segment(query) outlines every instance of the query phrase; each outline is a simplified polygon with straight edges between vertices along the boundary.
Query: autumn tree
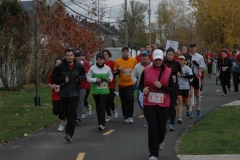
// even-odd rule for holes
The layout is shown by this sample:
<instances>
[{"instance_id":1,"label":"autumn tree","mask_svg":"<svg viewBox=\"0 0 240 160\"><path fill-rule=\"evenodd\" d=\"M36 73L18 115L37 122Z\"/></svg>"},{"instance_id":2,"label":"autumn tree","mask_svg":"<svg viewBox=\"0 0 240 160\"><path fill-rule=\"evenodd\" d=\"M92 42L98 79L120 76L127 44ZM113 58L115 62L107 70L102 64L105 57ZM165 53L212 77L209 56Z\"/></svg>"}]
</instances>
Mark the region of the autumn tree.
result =
<instances>
[{"instance_id":1,"label":"autumn tree","mask_svg":"<svg viewBox=\"0 0 240 160\"><path fill-rule=\"evenodd\" d=\"M200 30L207 47L212 49L213 50L218 50L220 49L222 45L226 45L230 47L230 49L236 49L234 48L240 45L240 24L239 26L240 13L238 7L235 7L240 5L240 1L238 0L189 0L189 4L193 7L193 14L195 15L196 19L196 25L199 29Z\"/></svg>"},{"instance_id":2,"label":"autumn tree","mask_svg":"<svg viewBox=\"0 0 240 160\"><path fill-rule=\"evenodd\" d=\"M88 23L81 23L81 22L78 16L71 16L61 4L56 3L51 6L42 5L39 12L40 34L40 47L43 52L41 58L42 66L46 66L49 59L53 59L50 57L63 56L65 48L77 48L86 54L87 57L91 58L93 57L98 45L98 41L95 37L94 31L92 30L92 26Z\"/></svg>"},{"instance_id":3,"label":"autumn tree","mask_svg":"<svg viewBox=\"0 0 240 160\"><path fill-rule=\"evenodd\" d=\"M0 64L0 78L2 82L5 89L8 90L18 90L24 85L25 85L28 80L29 68L28 70L30 58L31 48L25 43L29 43L31 39L31 35L28 31L28 28L23 24L30 24L30 18L23 8L20 5L17 0L3 0L0 6Z\"/></svg>"},{"instance_id":4,"label":"autumn tree","mask_svg":"<svg viewBox=\"0 0 240 160\"><path fill-rule=\"evenodd\" d=\"M146 32L145 32L147 28L146 23L145 16L147 9L147 4L139 2L140 1L131 0L130 2L129 0L130 7L128 7L127 17L128 23L129 42L128 46L132 49L138 50L141 45L146 45L148 42L147 36ZM117 20L117 24L119 28L120 35L119 40L123 43L125 43L125 39L124 32L125 34L124 27L124 23L122 22L124 15L124 6L122 6L122 8L120 11L120 16Z\"/></svg>"},{"instance_id":5,"label":"autumn tree","mask_svg":"<svg viewBox=\"0 0 240 160\"><path fill-rule=\"evenodd\" d=\"M171 0L173 1L162 0L162 1L158 3L157 9L155 13L156 17L156 21L154 24L154 29L157 34L158 41L160 41L160 45L165 46L167 40L171 40L178 41L180 46L181 45L185 45L192 41L196 39L194 35L195 20L193 19L192 15L188 12L189 8L184 0Z\"/></svg>"}]
</instances>

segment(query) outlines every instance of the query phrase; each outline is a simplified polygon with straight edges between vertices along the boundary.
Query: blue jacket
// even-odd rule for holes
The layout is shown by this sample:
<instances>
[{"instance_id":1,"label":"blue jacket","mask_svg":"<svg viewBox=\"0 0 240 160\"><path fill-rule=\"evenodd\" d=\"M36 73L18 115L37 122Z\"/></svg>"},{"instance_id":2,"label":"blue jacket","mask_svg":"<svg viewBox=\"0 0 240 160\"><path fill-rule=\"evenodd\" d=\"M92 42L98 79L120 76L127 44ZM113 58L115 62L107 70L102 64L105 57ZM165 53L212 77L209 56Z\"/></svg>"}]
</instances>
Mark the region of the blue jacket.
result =
<instances>
[{"instance_id":1,"label":"blue jacket","mask_svg":"<svg viewBox=\"0 0 240 160\"><path fill-rule=\"evenodd\" d=\"M231 59L230 57L230 60L232 64L232 70L230 71L235 72L239 72L238 68L239 70L239 64L236 60L236 59L232 57Z\"/></svg>"}]
</instances>

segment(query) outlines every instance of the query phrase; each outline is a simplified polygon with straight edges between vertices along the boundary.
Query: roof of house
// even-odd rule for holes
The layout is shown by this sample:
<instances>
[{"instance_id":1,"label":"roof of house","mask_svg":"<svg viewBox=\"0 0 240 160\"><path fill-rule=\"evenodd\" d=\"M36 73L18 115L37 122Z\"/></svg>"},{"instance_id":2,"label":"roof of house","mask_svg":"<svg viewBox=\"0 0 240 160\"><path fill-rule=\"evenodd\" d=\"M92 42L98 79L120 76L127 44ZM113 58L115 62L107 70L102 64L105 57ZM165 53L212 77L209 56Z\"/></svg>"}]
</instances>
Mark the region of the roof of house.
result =
<instances>
[{"instance_id":1,"label":"roof of house","mask_svg":"<svg viewBox=\"0 0 240 160\"><path fill-rule=\"evenodd\" d=\"M124 47L125 45L117 41L116 41L109 37L109 38L104 39L104 47L115 47L113 48L120 47Z\"/></svg>"}]
</instances>

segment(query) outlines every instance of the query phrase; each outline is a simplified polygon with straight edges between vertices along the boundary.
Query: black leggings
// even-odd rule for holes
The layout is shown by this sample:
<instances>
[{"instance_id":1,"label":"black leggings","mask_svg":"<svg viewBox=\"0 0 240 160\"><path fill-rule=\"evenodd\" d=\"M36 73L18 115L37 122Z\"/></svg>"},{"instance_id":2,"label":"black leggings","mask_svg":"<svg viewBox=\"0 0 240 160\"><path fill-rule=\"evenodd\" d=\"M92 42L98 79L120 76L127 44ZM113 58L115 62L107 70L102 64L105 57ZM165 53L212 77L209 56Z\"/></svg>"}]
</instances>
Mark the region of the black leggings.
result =
<instances>
[{"instance_id":1,"label":"black leggings","mask_svg":"<svg viewBox=\"0 0 240 160\"><path fill-rule=\"evenodd\" d=\"M106 105L106 111L108 116L111 116L111 111L115 111L115 102L114 104L115 92L114 94L115 89L109 89L110 93L108 95Z\"/></svg>"},{"instance_id":2,"label":"black leggings","mask_svg":"<svg viewBox=\"0 0 240 160\"><path fill-rule=\"evenodd\" d=\"M212 64L207 64L208 68L208 74L211 74L212 72Z\"/></svg>"},{"instance_id":3,"label":"black leggings","mask_svg":"<svg viewBox=\"0 0 240 160\"><path fill-rule=\"evenodd\" d=\"M90 93L90 89L86 89L86 93L84 101L84 106L88 106L88 101L87 100Z\"/></svg>"},{"instance_id":4,"label":"black leggings","mask_svg":"<svg viewBox=\"0 0 240 160\"><path fill-rule=\"evenodd\" d=\"M174 125L176 116L176 109L175 107L177 103L177 98L178 94L179 86L176 82L174 87L175 91L175 92L170 94L170 106L169 110L170 122L171 125Z\"/></svg>"}]
</instances>

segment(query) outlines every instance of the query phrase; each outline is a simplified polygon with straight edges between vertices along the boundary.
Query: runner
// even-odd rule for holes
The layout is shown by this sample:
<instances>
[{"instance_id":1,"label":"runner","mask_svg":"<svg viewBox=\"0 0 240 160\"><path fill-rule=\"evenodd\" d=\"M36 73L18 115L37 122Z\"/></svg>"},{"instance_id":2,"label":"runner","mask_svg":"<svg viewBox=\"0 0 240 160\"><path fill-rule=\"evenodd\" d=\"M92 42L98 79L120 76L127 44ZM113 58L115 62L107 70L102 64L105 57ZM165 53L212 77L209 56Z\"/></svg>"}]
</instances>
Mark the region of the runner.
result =
<instances>
[{"instance_id":1,"label":"runner","mask_svg":"<svg viewBox=\"0 0 240 160\"><path fill-rule=\"evenodd\" d=\"M142 61L141 60L141 54L144 50L145 52L145 48L146 47L142 46L140 48L140 53L135 57L138 62Z\"/></svg>"},{"instance_id":2,"label":"runner","mask_svg":"<svg viewBox=\"0 0 240 160\"><path fill-rule=\"evenodd\" d=\"M174 82L174 86L175 92L170 94L170 101L171 99L169 111L170 123L170 130L173 131L175 130L174 126L176 115L176 110L175 106L177 105L177 99L179 87L178 82L178 77L180 77L182 72L181 67L179 63L173 59L174 57L174 49L170 47L170 48L167 49L166 54L166 60L163 61L164 64L168 66L167 67L171 68L171 74L173 77Z\"/></svg>"},{"instance_id":3,"label":"runner","mask_svg":"<svg viewBox=\"0 0 240 160\"><path fill-rule=\"evenodd\" d=\"M60 87L61 86L52 83L52 78L51 80L52 73L51 71L48 77L47 82L49 87L52 88L52 98L53 114L57 116L58 116L59 120L59 126L57 130L57 131L62 132L60 131L64 131L64 127L65 117L63 107L61 104L60 97L60 92L59 94L60 90L59 91ZM55 66L56 66L62 63L62 60L59 58L55 60Z\"/></svg>"},{"instance_id":4,"label":"runner","mask_svg":"<svg viewBox=\"0 0 240 160\"><path fill-rule=\"evenodd\" d=\"M230 89L230 80L229 75L228 77L230 70L231 72L231 66L232 66L231 62L227 57L226 51L222 51L222 57L223 58L219 59L218 66L219 70L218 74L219 72L219 78L220 78L223 91L223 96L227 96L227 94L226 85L228 88L229 91Z\"/></svg>"},{"instance_id":5,"label":"runner","mask_svg":"<svg viewBox=\"0 0 240 160\"><path fill-rule=\"evenodd\" d=\"M89 82L85 81L83 86L86 90L86 92L84 100L84 107L88 108L87 109L87 113L86 114L84 110L83 113L82 118L86 118L86 117L91 115L92 113L92 108L90 104L89 104L87 100L88 100L88 97L90 93L90 87L91 87ZM90 64L89 64L87 60L86 62L86 55L84 54L82 54L80 58L81 58L81 61L85 62L84 64L88 65L85 67L89 68L88 71L90 68Z\"/></svg>"},{"instance_id":6,"label":"runner","mask_svg":"<svg viewBox=\"0 0 240 160\"><path fill-rule=\"evenodd\" d=\"M117 118L118 116L118 114L116 110L114 100L115 96L115 92L114 94L116 87L116 76L113 76L113 81L108 83L110 92L108 96L107 101L106 107L107 117L105 121L110 121L112 116L111 112L111 110L114 116L114 118ZM109 58L113 56L112 55L109 50L106 49L101 52L104 54L105 60L105 65L109 66L112 72L114 71L114 66L115 62L109 59Z\"/></svg>"},{"instance_id":7,"label":"runner","mask_svg":"<svg viewBox=\"0 0 240 160\"><path fill-rule=\"evenodd\" d=\"M186 65L185 64L185 57L182 55L177 58L180 60L178 60L181 66L182 72L181 76L179 77L178 78L179 89L178 96L178 118L177 122L179 123L183 123L182 116L182 108L183 102L186 107L187 111L186 116L188 117L190 116L189 109L188 97L189 97L190 84L189 79L193 78L193 74L191 68Z\"/></svg>"},{"instance_id":8,"label":"runner","mask_svg":"<svg viewBox=\"0 0 240 160\"><path fill-rule=\"evenodd\" d=\"M218 71L217 65L218 67L218 56L216 52L215 51L213 61L214 75L217 75Z\"/></svg>"},{"instance_id":9,"label":"runner","mask_svg":"<svg viewBox=\"0 0 240 160\"><path fill-rule=\"evenodd\" d=\"M207 54L205 56L205 60L207 64L208 72L208 78L211 78L212 70L213 60L214 56L212 52L211 51L210 49Z\"/></svg>"},{"instance_id":10,"label":"runner","mask_svg":"<svg viewBox=\"0 0 240 160\"><path fill-rule=\"evenodd\" d=\"M84 102L86 94L86 88L88 88L89 84L86 79L86 76L83 81L80 84L80 97L78 105L77 114L77 118L76 123L79 127L81 124L82 118L86 117L84 116L86 115L83 115L84 106ZM82 52L78 51L75 51L74 55L75 57L76 62L81 63L83 66L86 72L87 73L90 68L90 66L88 62L81 59L82 55Z\"/></svg>"},{"instance_id":11,"label":"runner","mask_svg":"<svg viewBox=\"0 0 240 160\"><path fill-rule=\"evenodd\" d=\"M162 51L158 49L156 49L153 54L153 65L149 67L146 67L141 76L139 84L139 88L144 94L144 98L143 102L144 108L144 114L148 122L148 144L150 153L149 160L157 160L159 155L158 152L163 149L164 144L164 140L166 132L166 127L167 117L169 112L170 102L170 93L174 93L174 84L173 79L171 75L171 68L170 68L163 64L163 59L164 55Z\"/></svg>"},{"instance_id":12,"label":"runner","mask_svg":"<svg viewBox=\"0 0 240 160\"><path fill-rule=\"evenodd\" d=\"M153 61L153 57L152 56L153 50L151 45L149 44L147 45L146 46L146 50L149 54L149 60L152 61Z\"/></svg>"},{"instance_id":13,"label":"runner","mask_svg":"<svg viewBox=\"0 0 240 160\"><path fill-rule=\"evenodd\" d=\"M52 76L52 82L58 85L60 85L60 96L61 102L64 108L65 115L67 120L66 131L65 137L66 141L71 142L73 137L76 124L77 116L77 111L79 99L80 82L85 78L85 74L86 74L85 70L81 64L76 62L74 59L74 55L72 50L68 48L65 52L65 58L62 62L61 64L57 65L53 71Z\"/></svg>"},{"instance_id":14,"label":"runner","mask_svg":"<svg viewBox=\"0 0 240 160\"><path fill-rule=\"evenodd\" d=\"M114 69L114 75L118 75L119 73L119 80L118 84L119 88L119 94L121 101L122 108L122 112L124 119L124 123L128 124L134 122L133 118L134 106L134 84L131 79L131 74L134 67L137 63L137 61L135 58L129 57L129 48L127 47L123 47L122 50L122 57L117 59L115 62Z\"/></svg>"},{"instance_id":15,"label":"runner","mask_svg":"<svg viewBox=\"0 0 240 160\"><path fill-rule=\"evenodd\" d=\"M193 75L194 77L192 83L192 84L194 88L194 94L196 99L197 105L197 111L196 115L197 117L201 117L201 103L200 90L200 82L201 70L205 70L206 66L203 59L202 55L199 54L195 51L197 51L197 47L196 43L190 43L189 47L190 49L190 55L192 56L191 60L192 64Z\"/></svg>"},{"instance_id":16,"label":"runner","mask_svg":"<svg viewBox=\"0 0 240 160\"><path fill-rule=\"evenodd\" d=\"M110 68L106 65L104 63L104 58L105 58L103 53L99 53L96 55L96 59L97 63L91 67L87 75L87 78L88 82L92 83L91 88L91 92L93 96L95 102L97 115L98 121L98 128L101 132L102 131L105 129L105 113L106 101L109 94L109 89L108 82L111 82L113 78L112 72Z\"/></svg>"},{"instance_id":17,"label":"runner","mask_svg":"<svg viewBox=\"0 0 240 160\"><path fill-rule=\"evenodd\" d=\"M232 64L232 70L231 70L233 78L234 90L234 92L238 92L239 91L238 87L239 79L239 64L236 60L237 54L237 52L235 51L232 52L233 57L231 58L230 59L230 60Z\"/></svg>"},{"instance_id":18,"label":"runner","mask_svg":"<svg viewBox=\"0 0 240 160\"><path fill-rule=\"evenodd\" d=\"M150 61L148 55L149 57L149 53L147 51L143 51L141 54L141 61L135 66L133 71L131 75L132 80L134 84L138 86L140 79L142 73L145 68L149 66L152 66L152 62ZM143 93L138 88L137 93L138 91L137 98L138 106L141 110L143 115L144 115L143 102ZM147 126L147 122L146 120L143 126Z\"/></svg>"}]
</instances>

